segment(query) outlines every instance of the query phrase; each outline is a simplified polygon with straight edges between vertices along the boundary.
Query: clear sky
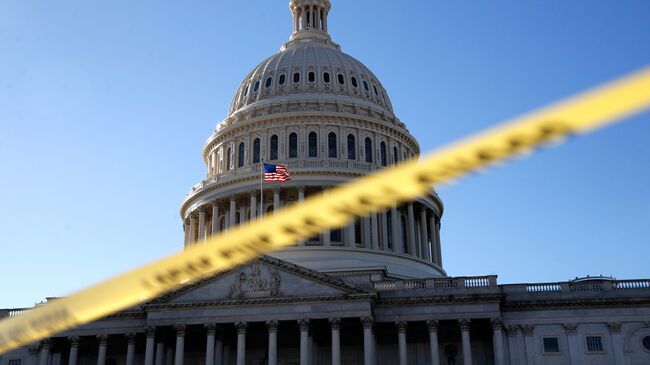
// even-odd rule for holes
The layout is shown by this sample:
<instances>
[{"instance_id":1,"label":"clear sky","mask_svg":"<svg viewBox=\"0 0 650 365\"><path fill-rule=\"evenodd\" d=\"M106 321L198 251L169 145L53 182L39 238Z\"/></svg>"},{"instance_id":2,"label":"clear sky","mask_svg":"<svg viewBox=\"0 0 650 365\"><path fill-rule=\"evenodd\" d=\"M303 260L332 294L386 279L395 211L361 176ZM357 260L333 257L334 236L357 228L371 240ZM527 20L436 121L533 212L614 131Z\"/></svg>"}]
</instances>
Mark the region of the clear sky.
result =
<instances>
[{"instance_id":1,"label":"clear sky","mask_svg":"<svg viewBox=\"0 0 650 365\"><path fill-rule=\"evenodd\" d=\"M259 62L276 51L291 33L291 19L286 0L188 1L0 0L0 308L30 306L48 296L59 296L182 248L183 235L178 206L189 188L205 176L200 147L225 113L240 80ZM427 151L494 124L650 64L650 2L577 0L521 1L408 1L334 0L329 25L334 41L373 70L388 90L397 114ZM650 113L645 112L618 125L483 174L474 175L439 191L446 207L442 223L443 265L451 276L498 274L500 283L559 281L585 275L613 275L619 278L650 278Z\"/></svg>"}]
</instances>

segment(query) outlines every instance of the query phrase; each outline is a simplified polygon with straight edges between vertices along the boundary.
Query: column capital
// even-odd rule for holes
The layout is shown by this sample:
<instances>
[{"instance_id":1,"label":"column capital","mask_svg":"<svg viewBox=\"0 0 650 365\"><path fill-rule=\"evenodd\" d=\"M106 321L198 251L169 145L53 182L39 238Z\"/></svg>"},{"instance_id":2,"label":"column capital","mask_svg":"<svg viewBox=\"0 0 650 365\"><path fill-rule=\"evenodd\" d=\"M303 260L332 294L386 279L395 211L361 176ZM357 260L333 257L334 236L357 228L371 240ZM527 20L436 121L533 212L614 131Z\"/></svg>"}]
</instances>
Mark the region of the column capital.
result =
<instances>
[{"instance_id":1,"label":"column capital","mask_svg":"<svg viewBox=\"0 0 650 365\"><path fill-rule=\"evenodd\" d=\"M149 327L145 327L146 337L151 338L155 337L155 335L156 327L154 326L147 326Z\"/></svg>"},{"instance_id":2,"label":"column capital","mask_svg":"<svg viewBox=\"0 0 650 365\"><path fill-rule=\"evenodd\" d=\"M372 328L374 321L375 320L371 317L362 317L361 320L362 325L364 329L368 329Z\"/></svg>"},{"instance_id":3,"label":"column capital","mask_svg":"<svg viewBox=\"0 0 650 365\"><path fill-rule=\"evenodd\" d=\"M608 322L607 324L608 330L609 328L610 333L620 333L621 331L621 323L619 322Z\"/></svg>"},{"instance_id":4,"label":"column capital","mask_svg":"<svg viewBox=\"0 0 650 365\"><path fill-rule=\"evenodd\" d=\"M39 346L37 345L33 345L28 347L28 352L29 350L30 355L35 356L38 354L39 350Z\"/></svg>"},{"instance_id":5,"label":"column capital","mask_svg":"<svg viewBox=\"0 0 650 365\"><path fill-rule=\"evenodd\" d=\"M212 204L214 208L214 206L218 207L219 205L219 199L218 199L214 198L216 199L211 200L211 204Z\"/></svg>"},{"instance_id":6,"label":"column capital","mask_svg":"<svg viewBox=\"0 0 650 365\"><path fill-rule=\"evenodd\" d=\"M331 328L336 330L340 329L341 323L341 318L330 318L329 321Z\"/></svg>"},{"instance_id":7,"label":"column capital","mask_svg":"<svg viewBox=\"0 0 650 365\"><path fill-rule=\"evenodd\" d=\"M199 208L199 214L205 214L205 212L206 210L204 205L201 205Z\"/></svg>"},{"instance_id":8,"label":"column capital","mask_svg":"<svg viewBox=\"0 0 650 365\"><path fill-rule=\"evenodd\" d=\"M246 330L247 324L246 322L237 322L235 325L238 334L246 334Z\"/></svg>"},{"instance_id":9,"label":"column capital","mask_svg":"<svg viewBox=\"0 0 650 365\"><path fill-rule=\"evenodd\" d=\"M305 190L305 186L304 185L301 185L297 186L297 188L299 192L304 193Z\"/></svg>"},{"instance_id":10,"label":"column capital","mask_svg":"<svg viewBox=\"0 0 650 365\"><path fill-rule=\"evenodd\" d=\"M502 330L503 328L503 320L500 318L492 318L491 321L491 323L493 330Z\"/></svg>"},{"instance_id":11,"label":"column capital","mask_svg":"<svg viewBox=\"0 0 650 365\"><path fill-rule=\"evenodd\" d=\"M427 322L427 326L430 333L432 332L436 332L438 331L439 321L437 320L428 320Z\"/></svg>"},{"instance_id":12,"label":"column capital","mask_svg":"<svg viewBox=\"0 0 650 365\"><path fill-rule=\"evenodd\" d=\"M229 201L232 203L236 201L236 197L235 195L231 195L230 197L229 195Z\"/></svg>"},{"instance_id":13,"label":"column capital","mask_svg":"<svg viewBox=\"0 0 650 365\"><path fill-rule=\"evenodd\" d=\"M47 338L40 341L40 346L43 348L49 348L51 343L51 340L48 338Z\"/></svg>"},{"instance_id":14,"label":"column capital","mask_svg":"<svg viewBox=\"0 0 650 365\"><path fill-rule=\"evenodd\" d=\"M564 323L563 326L567 334L576 334L578 325L575 323Z\"/></svg>"},{"instance_id":15,"label":"column capital","mask_svg":"<svg viewBox=\"0 0 650 365\"><path fill-rule=\"evenodd\" d=\"M108 339L108 335L104 334L100 334L96 336L99 342L100 346L104 346L107 345Z\"/></svg>"},{"instance_id":16,"label":"column capital","mask_svg":"<svg viewBox=\"0 0 650 365\"><path fill-rule=\"evenodd\" d=\"M128 344L135 344L136 340L136 337L137 335L138 334L130 332L132 333L126 333L125 335Z\"/></svg>"},{"instance_id":17,"label":"column capital","mask_svg":"<svg viewBox=\"0 0 650 365\"><path fill-rule=\"evenodd\" d=\"M269 333L276 333L278 329L279 322L276 320L269 320L271 321L266 321L267 328Z\"/></svg>"},{"instance_id":18,"label":"column capital","mask_svg":"<svg viewBox=\"0 0 650 365\"><path fill-rule=\"evenodd\" d=\"M520 325L521 329L525 337L526 336L531 336L534 334L534 330L535 326L533 325Z\"/></svg>"},{"instance_id":19,"label":"column capital","mask_svg":"<svg viewBox=\"0 0 650 365\"><path fill-rule=\"evenodd\" d=\"M174 328L177 337L183 337L185 336L185 332L186 326L184 325L175 325Z\"/></svg>"},{"instance_id":20,"label":"column capital","mask_svg":"<svg viewBox=\"0 0 650 365\"><path fill-rule=\"evenodd\" d=\"M461 331L469 331L471 323L471 320L469 319L460 319L459 322L459 326L460 324Z\"/></svg>"},{"instance_id":21,"label":"column capital","mask_svg":"<svg viewBox=\"0 0 650 365\"><path fill-rule=\"evenodd\" d=\"M521 328L517 325L507 325L505 326L507 334L510 337L516 337L517 335L517 333L520 329Z\"/></svg>"},{"instance_id":22,"label":"column capital","mask_svg":"<svg viewBox=\"0 0 650 365\"><path fill-rule=\"evenodd\" d=\"M259 193L258 194L257 190L252 190L249 195L250 195L250 198L255 198L257 197Z\"/></svg>"},{"instance_id":23,"label":"column capital","mask_svg":"<svg viewBox=\"0 0 650 365\"><path fill-rule=\"evenodd\" d=\"M78 347L79 345L79 337L77 336L71 336L67 338L70 343L71 347Z\"/></svg>"},{"instance_id":24,"label":"column capital","mask_svg":"<svg viewBox=\"0 0 650 365\"><path fill-rule=\"evenodd\" d=\"M301 332L304 332L309 330L309 319L303 318L304 319L300 319L298 322L300 329Z\"/></svg>"},{"instance_id":25,"label":"column capital","mask_svg":"<svg viewBox=\"0 0 650 365\"><path fill-rule=\"evenodd\" d=\"M276 186L272 188L273 193L275 194L280 192L281 188L278 186Z\"/></svg>"},{"instance_id":26,"label":"column capital","mask_svg":"<svg viewBox=\"0 0 650 365\"><path fill-rule=\"evenodd\" d=\"M216 333L216 328L217 328L216 324L204 324L204 328L206 329L207 333L208 336L212 335L213 337Z\"/></svg>"},{"instance_id":27,"label":"column capital","mask_svg":"<svg viewBox=\"0 0 650 365\"><path fill-rule=\"evenodd\" d=\"M397 321L395 322L399 333L405 333L408 325L406 321Z\"/></svg>"}]
</instances>

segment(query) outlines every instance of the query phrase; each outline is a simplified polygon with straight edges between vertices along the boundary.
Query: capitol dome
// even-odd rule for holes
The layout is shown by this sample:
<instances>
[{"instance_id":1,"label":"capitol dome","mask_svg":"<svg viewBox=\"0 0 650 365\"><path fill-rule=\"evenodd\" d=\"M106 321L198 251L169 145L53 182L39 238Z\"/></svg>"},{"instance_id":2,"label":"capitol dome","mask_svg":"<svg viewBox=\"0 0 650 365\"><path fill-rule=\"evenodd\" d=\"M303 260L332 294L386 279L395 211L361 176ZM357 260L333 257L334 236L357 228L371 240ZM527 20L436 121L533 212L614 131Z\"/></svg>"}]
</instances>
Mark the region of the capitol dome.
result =
<instances>
[{"instance_id":1,"label":"capitol dome","mask_svg":"<svg viewBox=\"0 0 650 365\"><path fill-rule=\"evenodd\" d=\"M419 145L406 127L395 115L387 92L377 77L359 61L341 51L341 47L332 41L328 32L327 19L331 4L329 0L291 0L289 7L293 15L293 33L279 51L262 62L245 77L232 99L228 114L216 127L203 146L203 156L208 175L190 190L181 207L186 246L195 244L228 228L301 201L310 195L327 192L330 188L419 155ZM415 201L353 221L344 229L334 229L301 242L296 246L272 253L275 257L330 275L344 275L362 272L389 278L417 278L443 276L439 231L443 205L436 193L432 191ZM286 166L292 175L291 180L283 183L260 183L262 162Z\"/></svg>"}]
</instances>

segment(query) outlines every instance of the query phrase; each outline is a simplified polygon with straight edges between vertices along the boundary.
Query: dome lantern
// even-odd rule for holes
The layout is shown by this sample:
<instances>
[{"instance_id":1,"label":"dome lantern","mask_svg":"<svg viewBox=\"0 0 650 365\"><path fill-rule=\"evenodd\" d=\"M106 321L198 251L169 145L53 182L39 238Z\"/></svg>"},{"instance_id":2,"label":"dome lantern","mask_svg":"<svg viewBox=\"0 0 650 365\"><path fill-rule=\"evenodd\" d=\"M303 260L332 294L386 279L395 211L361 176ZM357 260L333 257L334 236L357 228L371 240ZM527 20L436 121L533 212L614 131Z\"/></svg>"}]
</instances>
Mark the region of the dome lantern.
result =
<instances>
[{"instance_id":1,"label":"dome lantern","mask_svg":"<svg viewBox=\"0 0 650 365\"><path fill-rule=\"evenodd\" d=\"M291 0L289 6L293 16L293 31L288 45L306 39L324 41L336 47L336 45L332 44L331 39L328 33L328 25L327 18L331 5L329 0Z\"/></svg>"}]
</instances>

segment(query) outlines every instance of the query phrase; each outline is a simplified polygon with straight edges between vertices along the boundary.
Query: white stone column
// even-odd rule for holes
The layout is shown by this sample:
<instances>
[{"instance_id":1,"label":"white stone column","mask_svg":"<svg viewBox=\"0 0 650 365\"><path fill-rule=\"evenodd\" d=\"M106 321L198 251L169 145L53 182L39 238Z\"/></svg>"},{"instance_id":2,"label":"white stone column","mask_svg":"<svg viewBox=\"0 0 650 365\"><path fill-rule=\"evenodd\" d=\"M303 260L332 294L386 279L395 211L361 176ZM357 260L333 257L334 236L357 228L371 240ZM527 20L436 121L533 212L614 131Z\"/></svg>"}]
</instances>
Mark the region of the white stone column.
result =
<instances>
[{"instance_id":1,"label":"white stone column","mask_svg":"<svg viewBox=\"0 0 650 365\"><path fill-rule=\"evenodd\" d=\"M212 204L212 232L211 232L214 237L218 232L219 220L219 209L218 202L216 199Z\"/></svg>"},{"instance_id":2,"label":"white stone column","mask_svg":"<svg viewBox=\"0 0 650 365\"><path fill-rule=\"evenodd\" d=\"M108 337L109 336L101 334L103 335L98 335L97 337L99 344L97 360L97 365L105 365L106 359L107 345L108 341Z\"/></svg>"},{"instance_id":3,"label":"white stone column","mask_svg":"<svg viewBox=\"0 0 650 365\"><path fill-rule=\"evenodd\" d=\"M397 253L403 253L403 243L401 238L400 229L400 216L396 206L391 206L391 219L392 235L392 239L393 251Z\"/></svg>"},{"instance_id":4,"label":"white stone column","mask_svg":"<svg viewBox=\"0 0 650 365\"><path fill-rule=\"evenodd\" d=\"M280 189L279 187L275 187L273 190L273 201L274 213L275 213L279 210L280 210L281 205L280 200Z\"/></svg>"},{"instance_id":5,"label":"white stone column","mask_svg":"<svg viewBox=\"0 0 650 365\"><path fill-rule=\"evenodd\" d=\"M37 345L33 345L28 347L29 357L29 361L26 363L29 365L39 365L39 346Z\"/></svg>"},{"instance_id":6,"label":"white stone column","mask_svg":"<svg viewBox=\"0 0 650 365\"><path fill-rule=\"evenodd\" d=\"M79 337L73 336L69 338L70 345L69 358L68 365L77 365L78 356L79 342Z\"/></svg>"},{"instance_id":7,"label":"white stone column","mask_svg":"<svg viewBox=\"0 0 650 365\"><path fill-rule=\"evenodd\" d=\"M178 325L174 327L176 334L176 339L175 360L174 365L183 365L184 357L184 349L185 329L185 325Z\"/></svg>"},{"instance_id":8,"label":"white stone column","mask_svg":"<svg viewBox=\"0 0 650 365\"><path fill-rule=\"evenodd\" d=\"M236 198L235 196L231 196L229 202L230 202L229 207L229 228L235 227L236 225L236 212L237 214L236 208L237 210L236 202Z\"/></svg>"},{"instance_id":9,"label":"white stone column","mask_svg":"<svg viewBox=\"0 0 650 365\"><path fill-rule=\"evenodd\" d=\"M372 243L371 224L371 220L370 215L366 217L362 218L362 231L363 247L366 248L372 248Z\"/></svg>"},{"instance_id":10,"label":"white stone column","mask_svg":"<svg viewBox=\"0 0 650 365\"><path fill-rule=\"evenodd\" d=\"M155 354L155 365L164 365L165 347L165 345L163 339L159 338L157 341L156 345Z\"/></svg>"},{"instance_id":11,"label":"white stone column","mask_svg":"<svg viewBox=\"0 0 650 365\"><path fill-rule=\"evenodd\" d=\"M436 248L438 256L438 264L442 266L442 254L441 250L440 231L441 225L440 220L437 220L435 228L436 246Z\"/></svg>"},{"instance_id":12,"label":"white stone column","mask_svg":"<svg viewBox=\"0 0 650 365\"><path fill-rule=\"evenodd\" d=\"M189 244L190 230L189 220L185 219L183 222L184 238L184 246L186 246Z\"/></svg>"},{"instance_id":13,"label":"white stone column","mask_svg":"<svg viewBox=\"0 0 650 365\"><path fill-rule=\"evenodd\" d=\"M615 361L615 365L622 365L626 364L625 359L623 343L623 339L621 335L621 322L611 322L607 324L610 333L612 344L612 349L614 356Z\"/></svg>"},{"instance_id":14,"label":"white stone column","mask_svg":"<svg viewBox=\"0 0 650 365\"><path fill-rule=\"evenodd\" d=\"M307 20L307 14L306 7L302 7L301 10L301 20L300 24L301 30L304 30L306 28Z\"/></svg>"},{"instance_id":15,"label":"white stone column","mask_svg":"<svg viewBox=\"0 0 650 365\"><path fill-rule=\"evenodd\" d=\"M570 364L575 365L581 364L579 357L579 350L578 345L579 347L577 336L577 324L573 323L565 323L563 326L565 330L567 336L568 344L568 348Z\"/></svg>"},{"instance_id":16,"label":"white stone column","mask_svg":"<svg viewBox=\"0 0 650 365\"><path fill-rule=\"evenodd\" d=\"M188 243L190 244L195 242L196 232L196 219L193 213L190 213L190 217L189 238Z\"/></svg>"},{"instance_id":17,"label":"white stone column","mask_svg":"<svg viewBox=\"0 0 650 365\"><path fill-rule=\"evenodd\" d=\"M267 321L268 335L268 365L277 365L277 341L278 321Z\"/></svg>"},{"instance_id":18,"label":"white stone column","mask_svg":"<svg viewBox=\"0 0 650 365\"><path fill-rule=\"evenodd\" d=\"M379 247L379 227L377 213L375 212L371 213L370 217L371 225L371 244L373 249L378 249Z\"/></svg>"},{"instance_id":19,"label":"white stone column","mask_svg":"<svg viewBox=\"0 0 650 365\"><path fill-rule=\"evenodd\" d=\"M246 351L246 322L240 322L236 324L237 332L238 336L237 337L237 354L236 365L246 365L245 359Z\"/></svg>"},{"instance_id":20,"label":"white stone column","mask_svg":"<svg viewBox=\"0 0 650 365\"><path fill-rule=\"evenodd\" d=\"M48 339L41 341L41 346L39 356L39 365L48 365L49 363L50 351L50 341L51 340Z\"/></svg>"},{"instance_id":21,"label":"white stone column","mask_svg":"<svg viewBox=\"0 0 650 365\"><path fill-rule=\"evenodd\" d=\"M398 338L399 360L399 365L408 365L407 349L406 334L407 326L407 322L401 321L396 323L398 331Z\"/></svg>"},{"instance_id":22,"label":"white stone column","mask_svg":"<svg viewBox=\"0 0 650 365\"><path fill-rule=\"evenodd\" d=\"M313 9L312 13L313 21L313 28L315 29L319 29L319 11L320 11L318 6L314 6Z\"/></svg>"},{"instance_id":23,"label":"white stone column","mask_svg":"<svg viewBox=\"0 0 650 365\"><path fill-rule=\"evenodd\" d=\"M430 261L430 253L428 233L427 224L427 210L425 206L421 206L420 211L420 230L421 258L425 260Z\"/></svg>"},{"instance_id":24,"label":"white stone column","mask_svg":"<svg viewBox=\"0 0 650 365\"><path fill-rule=\"evenodd\" d=\"M329 320L331 328L331 340L332 346L331 348L332 352L331 356L332 360L332 365L341 365L340 338L340 326L341 322L340 318L333 318Z\"/></svg>"},{"instance_id":25,"label":"white stone column","mask_svg":"<svg viewBox=\"0 0 650 365\"><path fill-rule=\"evenodd\" d=\"M414 256L417 254L416 248L415 237L415 222L413 202L409 202L407 206L407 230L408 250L408 254Z\"/></svg>"},{"instance_id":26,"label":"white stone column","mask_svg":"<svg viewBox=\"0 0 650 365\"><path fill-rule=\"evenodd\" d=\"M300 335L300 365L309 365L308 337L309 335L309 319L303 319L299 321Z\"/></svg>"},{"instance_id":27,"label":"white stone column","mask_svg":"<svg viewBox=\"0 0 650 365\"><path fill-rule=\"evenodd\" d=\"M521 332L518 325L508 325L506 327L507 331L509 355L509 365L522 364L526 364L525 355L521 353L525 351L525 346L519 333Z\"/></svg>"},{"instance_id":28,"label":"white stone column","mask_svg":"<svg viewBox=\"0 0 650 365\"><path fill-rule=\"evenodd\" d=\"M355 224L355 220L353 219L351 223L344 227L344 236L345 246L350 247L356 247L356 243Z\"/></svg>"},{"instance_id":29,"label":"white stone column","mask_svg":"<svg viewBox=\"0 0 650 365\"><path fill-rule=\"evenodd\" d=\"M126 333L127 346L126 365L134 365L135 357L136 333L128 333L127 335Z\"/></svg>"},{"instance_id":30,"label":"white stone column","mask_svg":"<svg viewBox=\"0 0 650 365\"><path fill-rule=\"evenodd\" d=\"M429 221L429 235L431 243L431 260L432 262L437 264L439 263L437 246L438 246L436 235L436 219L435 214L432 214L432 215Z\"/></svg>"},{"instance_id":31,"label":"white stone column","mask_svg":"<svg viewBox=\"0 0 650 365\"><path fill-rule=\"evenodd\" d=\"M527 364L531 364L531 365L535 364L535 354L537 349L534 338L534 326L530 325L525 325L521 327L524 337L524 344L526 356L526 360Z\"/></svg>"},{"instance_id":32,"label":"white stone column","mask_svg":"<svg viewBox=\"0 0 650 365\"><path fill-rule=\"evenodd\" d=\"M432 320L427 322L429 334L429 340L431 361L431 365L440 365L439 343L438 340L438 326L439 322L436 320Z\"/></svg>"},{"instance_id":33,"label":"white stone column","mask_svg":"<svg viewBox=\"0 0 650 365\"><path fill-rule=\"evenodd\" d=\"M224 350L223 335L223 331L221 327L216 328L215 339L215 360L214 358L215 365L223 365L225 364L224 359Z\"/></svg>"},{"instance_id":34,"label":"white stone column","mask_svg":"<svg viewBox=\"0 0 650 365\"><path fill-rule=\"evenodd\" d=\"M205 240L205 236L206 216L204 207L200 207L199 210L199 233L198 231L199 237L199 242L203 241Z\"/></svg>"},{"instance_id":35,"label":"white stone column","mask_svg":"<svg viewBox=\"0 0 650 365\"><path fill-rule=\"evenodd\" d=\"M257 214L257 193L258 192L254 191L250 194L250 214L249 218L251 222L252 221L256 220Z\"/></svg>"},{"instance_id":36,"label":"white stone column","mask_svg":"<svg viewBox=\"0 0 650 365\"><path fill-rule=\"evenodd\" d=\"M215 359L215 342L216 326L213 324L205 324L206 334L206 346L205 361L205 365L214 365Z\"/></svg>"},{"instance_id":37,"label":"white stone column","mask_svg":"<svg viewBox=\"0 0 650 365\"><path fill-rule=\"evenodd\" d=\"M363 329L363 333L364 355L364 365L373 365L373 358L372 351L373 353L372 342L372 333L373 319L369 317L365 317L361 319Z\"/></svg>"},{"instance_id":38,"label":"white stone column","mask_svg":"<svg viewBox=\"0 0 650 365\"><path fill-rule=\"evenodd\" d=\"M505 361L505 357L503 335L503 323L500 318L496 318L491 320L492 327L493 331L493 340L495 361L495 365L506 365Z\"/></svg>"},{"instance_id":39,"label":"white stone column","mask_svg":"<svg viewBox=\"0 0 650 365\"><path fill-rule=\"evenodd\" d=\"M146 343L145 354L144 365L154 365L154 351L155 343L154 345L155 335L155 327L146 327Z\"/></svg>"},{"instance_id":40,"label":"white stone column","mask_svg":"<svg viewBox=\"0 0 650 365\"><path fill-rule=\"evenodd\" d=\"M381 246L383 246L383 249L386 250L388 249L388 229L387 216L387 212L385 211L380 212L382 213L378 213L380 218L381 224Z\"/></svg>"},{"instance_id":41,"label":"white stone column","mask_svg":"<svg viewBox=\"0 0 650 365\"><path fill-rule=\"evenodd\" d=\"M464 365L472 365L472 356L470 334L470 320L464 319L459 321L461 330L463 357Z\"/></svg>"}]
</instances>

